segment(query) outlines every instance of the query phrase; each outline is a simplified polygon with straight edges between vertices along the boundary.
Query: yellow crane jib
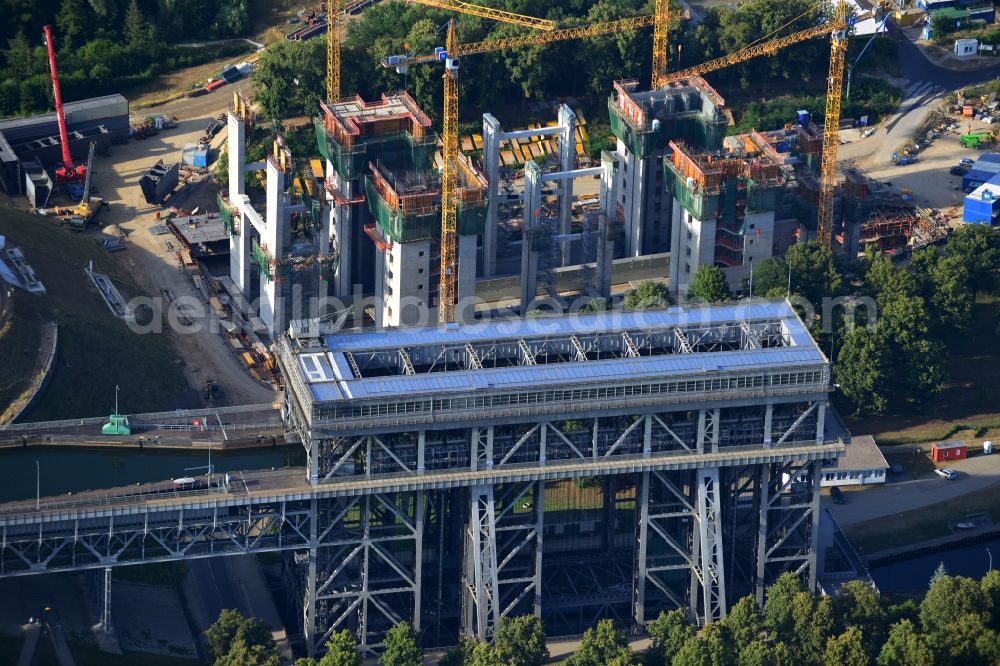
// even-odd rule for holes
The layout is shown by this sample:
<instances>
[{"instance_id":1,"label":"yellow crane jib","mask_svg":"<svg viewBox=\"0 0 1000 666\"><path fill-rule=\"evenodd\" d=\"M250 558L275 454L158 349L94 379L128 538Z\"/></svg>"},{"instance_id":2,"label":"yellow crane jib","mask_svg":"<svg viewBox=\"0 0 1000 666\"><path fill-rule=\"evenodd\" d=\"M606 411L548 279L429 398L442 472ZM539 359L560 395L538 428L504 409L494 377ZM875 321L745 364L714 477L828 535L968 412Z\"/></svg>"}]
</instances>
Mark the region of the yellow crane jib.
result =
<instances>
[{"instance_id":1,"label":"yellow crane jib","mask_svg":"<svg viewBox=\"0 0 1000 666\"><path fill-rule=\"evenodd\" d=\"M555 21L543 19L488 7L459 0L412 0L418 4L439 9L455 11L463 14L541 30L553 30L557 27Z\"/></svg>"},{"instance_id":2,"label":"yellow crane jib","mask_svg":"<svg viewBox=\"0 0 1000 666\"><path fill-rule=\"evenodd\" d=\"M455 57L460 57L521 47L617 33L650 26L654 24L654 18L651 14L589 25L563 28L548 32L505 38L498 38L461 44L456 47ZM382 58L382 67L394 68L400 73L405 73L408 66L444 60L448 56L446 48L437 47L434 53L416 56L402 55L394 55Z\"/></svg>"},{"instance_id":3,"label":"yellow crane jib","mask_svg":"<svg viewBox=\"0 0 1000 666\"><path fill-rule=\"evenodd\" d=\"M771 55L788 46L838 30L843 31L845 24L841 21L833 21L766 42L750 46L698 65L673 72L661 79L661 84L669 83L718 70L763 55Z\"/></svg>"},{"instance_id":4,"label":"yellow crane jib","mask_svg":"<svg viewBox=\"0 0 1000 666\"><path fill-rule=\"evenodd\" d=\"M824 246L830 246L832 239L834 204L834 196L836 185L837 155L839 140L839 128L841 111L843 78L847 46L846 29L846 0L838 0L836 12L838 27L831 32L831 47L820 171L820 188L817 215L817 240Z\"/></svg>"}]
</instances>

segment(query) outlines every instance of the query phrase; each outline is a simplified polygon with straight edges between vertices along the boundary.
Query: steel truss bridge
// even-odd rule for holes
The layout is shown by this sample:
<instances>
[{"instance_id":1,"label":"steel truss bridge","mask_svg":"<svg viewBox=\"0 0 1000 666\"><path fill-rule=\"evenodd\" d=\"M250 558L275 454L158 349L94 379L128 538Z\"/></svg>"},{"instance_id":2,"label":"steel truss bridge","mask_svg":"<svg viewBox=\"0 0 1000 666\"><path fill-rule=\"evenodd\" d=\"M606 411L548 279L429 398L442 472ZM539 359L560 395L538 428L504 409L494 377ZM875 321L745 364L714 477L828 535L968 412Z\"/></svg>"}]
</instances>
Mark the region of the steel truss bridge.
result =
<instances>
[{"instance_id":1,"label":"steel truss bridge","mask_svg":"<svg viewBox=\"0 0 1000 666\"><path fill-rule=\"evenodd\" d=\"M511 333L455 328L340 335L320 341L278 341L278 359L288 383L281 417L307 449L308 465L303 469L233 474L185 491L164 483L0 505L0 577L224 555L284 551L289 589L302 603L302 630L310 653L318 652L333 631L347 627L356 633L362 652L378 653L385 630L402 620L410 621L431 645L453 645L460 631L489 639L502 618L531 612L542 617L550 635L578 634L600 617L612 617L636 632L663 610L682 607L696 621L720 620L734 601L748 593L758 596L782 571L795 570L812 587L816 586L820 467L844 453L845 443L826 423L829 364L786 303L768 303L736 308L713 308L692 328L674 308L642 321L614 321L614 332L594 332L606 315L562 318L575 332ZM481 388L453 388L488 376Z\"/></svg>"}]
</instances>

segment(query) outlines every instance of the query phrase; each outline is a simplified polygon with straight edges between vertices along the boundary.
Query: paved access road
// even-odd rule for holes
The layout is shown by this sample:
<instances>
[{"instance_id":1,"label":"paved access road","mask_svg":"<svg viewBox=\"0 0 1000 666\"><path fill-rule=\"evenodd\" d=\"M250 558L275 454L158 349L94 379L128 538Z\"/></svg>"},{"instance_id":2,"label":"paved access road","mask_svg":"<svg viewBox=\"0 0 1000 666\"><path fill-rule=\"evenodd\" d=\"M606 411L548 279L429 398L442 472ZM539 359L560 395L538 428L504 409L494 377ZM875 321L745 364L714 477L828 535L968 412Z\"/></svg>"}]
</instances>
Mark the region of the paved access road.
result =
<instances>
[{"instance_id":1,"label":"paved access road","mask_svg":"<svg viewBox=\"0 0 1000 666\"><path fill-rule=\"evenodd\" d=\"M835 506L828 496L823 498L824 506L830 509L839 524L845 526L921 508L995 486L1000 478L1000 455L978 456L948 465L958 473L958 479L948 480L933 474L910 480L892 481L881 487L870 487L858 492L845 492L846 503Z\"/></svg>"}]
</instances>

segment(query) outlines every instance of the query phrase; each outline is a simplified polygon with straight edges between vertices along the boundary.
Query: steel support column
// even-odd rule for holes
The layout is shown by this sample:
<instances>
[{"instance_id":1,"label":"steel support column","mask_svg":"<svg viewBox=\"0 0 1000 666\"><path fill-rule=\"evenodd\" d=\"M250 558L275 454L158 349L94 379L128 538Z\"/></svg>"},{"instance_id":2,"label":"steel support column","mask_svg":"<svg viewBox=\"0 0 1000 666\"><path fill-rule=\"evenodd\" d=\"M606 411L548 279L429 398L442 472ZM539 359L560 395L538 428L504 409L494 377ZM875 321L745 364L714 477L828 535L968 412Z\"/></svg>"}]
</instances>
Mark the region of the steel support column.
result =
<instances>
[{"instance_id":1,"label":"steel support column","mask_svg":"<svg viewBox=\"0 0 1000 666\"><path fill-rule=\"evenodd\" d=\"M722 521L719 473L717 467L698 470L698 520L700 547L700 556L699 568L701 575L703 599L703 617L705 622L714 622L724 619L726 615L726 588L723 549Z\"/></svg>"}]
</instances>

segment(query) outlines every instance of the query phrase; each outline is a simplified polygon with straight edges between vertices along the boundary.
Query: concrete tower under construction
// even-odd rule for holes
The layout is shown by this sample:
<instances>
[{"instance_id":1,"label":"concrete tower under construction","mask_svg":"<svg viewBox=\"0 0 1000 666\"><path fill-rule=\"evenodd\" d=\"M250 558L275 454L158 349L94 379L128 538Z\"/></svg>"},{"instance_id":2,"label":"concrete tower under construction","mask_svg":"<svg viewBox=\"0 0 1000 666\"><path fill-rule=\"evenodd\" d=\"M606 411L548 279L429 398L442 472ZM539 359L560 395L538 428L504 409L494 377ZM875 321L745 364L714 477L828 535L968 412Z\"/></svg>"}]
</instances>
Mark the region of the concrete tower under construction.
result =
<instances>
[{"instance_id":1,"label":"concrete tower under construction","mask_svg":"<svg viewBox=\"0 0 1000 666\"><path fill-rule=\"evenodd\" d=\"M664 181L673 198L672 207L673 219L669 276L672 291L684 295L698 267L705 265L723 267L732 291L741 290L750 276L753 263L770 258L774 244L775 212L781 205L788 178L783 168L783 159L759 133L726 138L727 149L708 153L698 151L682 141L669 141L669 155L664 160Z\"/></svg>"},{"instance_id":2,"label":"concrete tower under construction","mask_svg":"<svg viewBox=\"0 0 1000 666\"><path fill-rule=\"evenodd\" d=\"M643 92L636 81L615 82L608 103L612 131L617 139L616 155L619 160L616 211L624 231L624 256L633 257L671 250L671 203L669 190L664 187L662 161L670 140L684 140L702 149L715 150L721 147L728 122L723 98L701 77L693 77Z\"/></svg>"},{"instance_id":3,"label":"concrete tower under construction","mask_svg":"<svg viewBox=\"0 0 1000 666\"><path fill-rule=\"evenodd\" d=\"M438 137L430 129L431 121L406 92L383 95L379 101L368 103L356 98L321 104L322 116L315 121L319 150L327 162L326 188L332 201L331 244L339 250L339 262L334 275L332 295L344 298L375 294L375 324L379 326L410 325L432 321L436 309L440 267L441 176L434 163ZM457 295L460 303L474 294L477 248L486 212L486 179L464 156L459 162L459 200L457 248Z\"/></svg>"}]
</instances>

